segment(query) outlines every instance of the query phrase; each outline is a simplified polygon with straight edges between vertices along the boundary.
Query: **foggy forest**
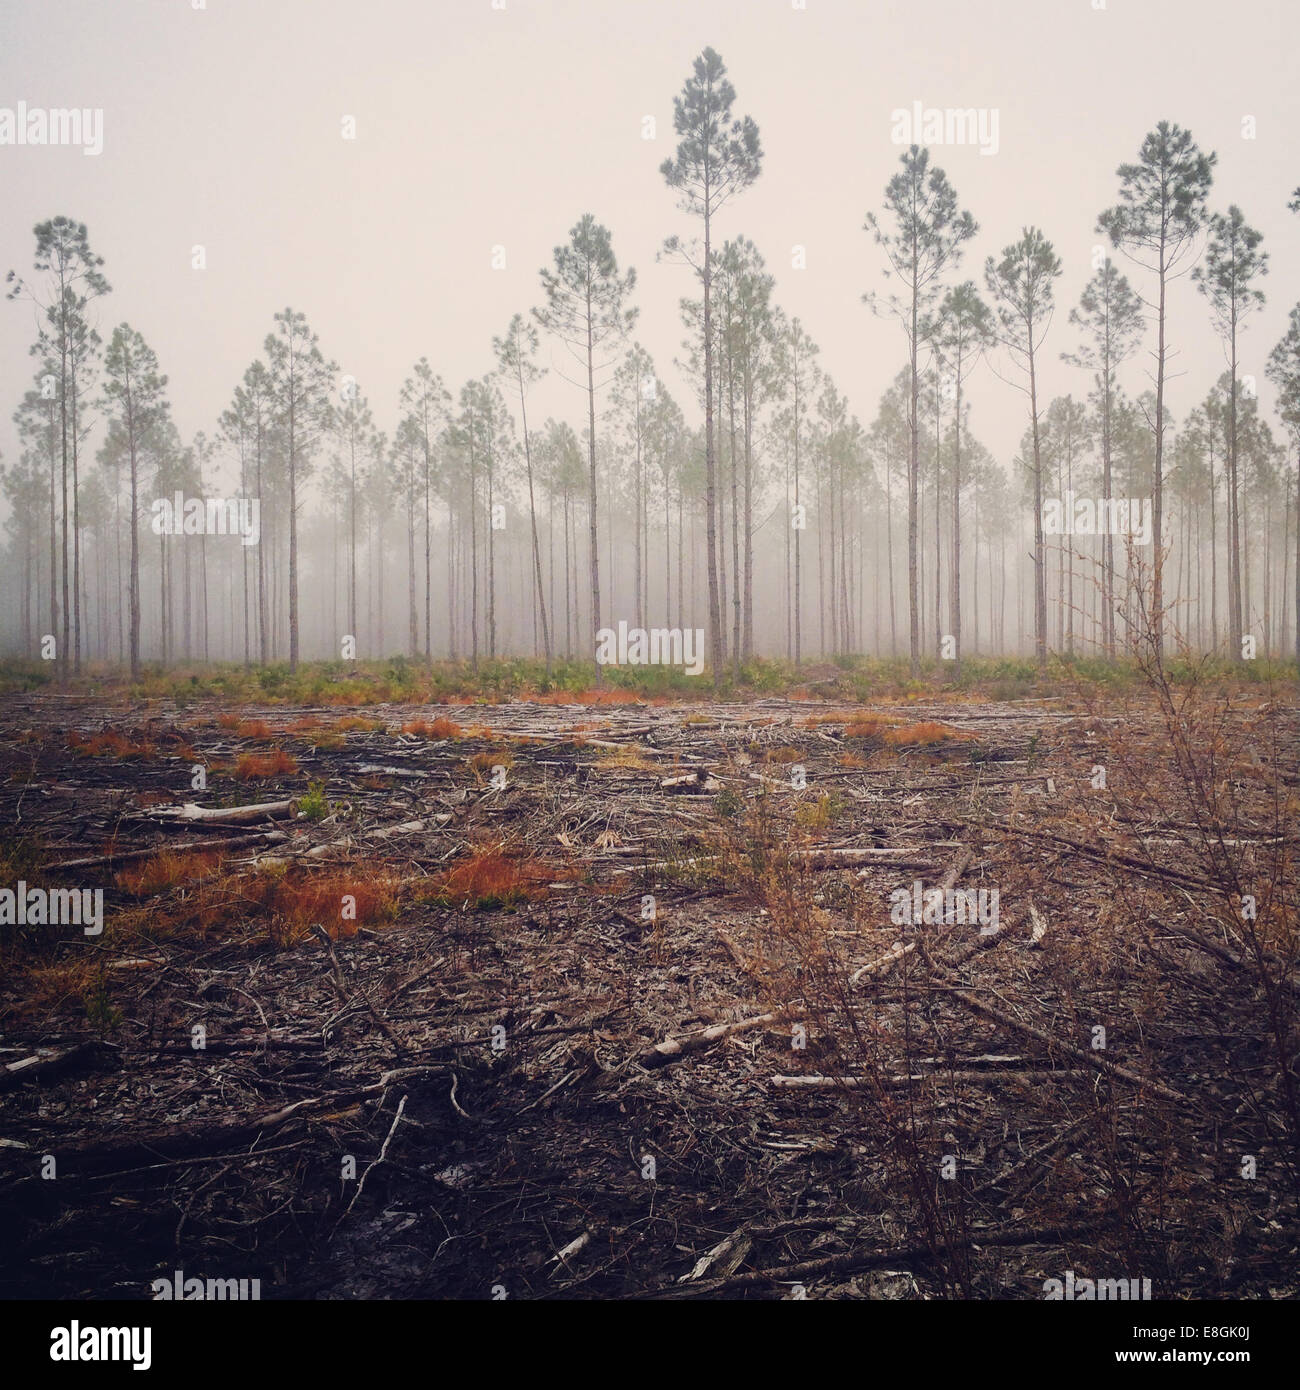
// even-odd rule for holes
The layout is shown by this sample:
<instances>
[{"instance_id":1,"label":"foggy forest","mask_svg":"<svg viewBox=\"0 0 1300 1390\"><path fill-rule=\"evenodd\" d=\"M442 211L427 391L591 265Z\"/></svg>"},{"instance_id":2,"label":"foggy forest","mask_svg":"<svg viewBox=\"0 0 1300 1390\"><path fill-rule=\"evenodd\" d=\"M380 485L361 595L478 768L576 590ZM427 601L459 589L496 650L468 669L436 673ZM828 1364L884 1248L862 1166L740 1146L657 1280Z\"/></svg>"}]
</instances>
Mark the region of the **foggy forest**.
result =
<instances>
[{"instance_id":1,"label":"foggy forest","mask_svg":"<svg viewBox=\"0 0 1300 1390\"><path fill-rule=\"evenodd\" d=\"M606 623L706 629L714 681L761 656L801 661L906 653L914 676L923 654L960 665L962 654L1119 655L1142 639L1135 591L1151 580L1152 625L1187 651L1269 656L1300 652L1296 461L1300 456L1300 312L1267 355L1246 348L1271 257L1238 205L1213 206L1215 155L1170 121L1157 124L1118 171L1115 205L1099 211L1092 273L1050 346L1062 257L1039 227L1020 228L974 279L960 277L964 249L978 225L928 148L910 145L863 227L890 283L861 295L880 322L861 331L895 339L902 365L882 397L854 413L801 319L782 309L767 262L752 238L714 234L714 217L763 173L760 129L732 113L736 97L719 55L708 49L674 107L679 152L659 169L668 197L703 224L698 240L667 237L661 255L682 262L699 293L681 297L680 404L637 336L637 270L620 266L612 231L583 211L538 273L535 298L491 336L492 369L450 386L420 357L393 402L377 402L331 358L301 310L281 309L218 418L187 441L176 427L158 354L128 321L100 333L111 287L86 225L58 216L36 226L31 271L9 273L10 296L35 308L34 377L12 416L21 451L3 475L7 517L5 641L11 654L55 660L61 681L97 662L117 665L276 662L404 655L411 660L590 659ZM1191 332L1220 336L1228 365L1177 418L1165 400L1175 343L1165 306L1170 282L1185 275L1202 296ZM997 459L972 426L973 400L1009 388L1025 394L1024 431L1009 457ZM548 369L576 387L569 417L528 420L529 391ZM1076 390L1045 399L1036 380L1048 353L1076 368ZM1240 368L1258 365L1275 390L1275 412L1260 409L1259 375ZM717 125L720 150L696 148Z\"/></svg>"}]
</instances>

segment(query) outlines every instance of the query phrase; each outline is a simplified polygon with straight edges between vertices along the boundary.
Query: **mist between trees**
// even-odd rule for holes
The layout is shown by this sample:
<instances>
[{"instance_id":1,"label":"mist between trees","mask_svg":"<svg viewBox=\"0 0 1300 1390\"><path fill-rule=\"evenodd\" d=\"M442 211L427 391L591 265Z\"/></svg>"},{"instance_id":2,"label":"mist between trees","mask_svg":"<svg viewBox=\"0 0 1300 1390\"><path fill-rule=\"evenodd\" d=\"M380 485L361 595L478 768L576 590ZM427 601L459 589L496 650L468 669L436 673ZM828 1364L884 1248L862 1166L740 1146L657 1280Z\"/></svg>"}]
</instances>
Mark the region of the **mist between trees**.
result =
<instances>
[{"instance_id":1,"label":"mist between trees","mask_svg":"<svg viewBox=\"0 0 1300 1390\"><path fill-rule=\"evenodd\" d=\"M1269 355L1242 353L1269 259L1240 209L1213 205L1214 156L1176 124L1161 122L1117 170L1114 206L1099 211L1091 281L1062 324L1053 292L1062 261L1040 228L1009 229L1005 249L967 279L961 255L978 224L927 148L911 145L863 227L884 278L864 299L862 332L896 344L901 368L885 395L860 417L825 371L806 326L780 308L759 244L743 233L743 191L763 174L760 129L732 111L737 97L719 55L704 49L673 106L678 146L645 200L668 234L660 258L681 268L682 371L696 399L676 401L636 335L637 272L619 264L613 232L584 212L540 271L537 296L492 337L496 370L467 383L445 383L422 357L394 402L378 403L328 355L302 311L284 308L211 429L183 440L170 414L164 365L127 321L108 329L111 289L86 227L63 215L36 226L33 270L9 273L9 297L35 313L34 376L14 412L21 449L0 474L6 506L0 651L53 662L64 681L90 663L269 662L405 655L428 662L524 655L593 661L600 627L704 629L714 679L760 656L798 663L868 653L952 662L973 654L1126 654L1139 590L1151 588L1158 639L1239 659L1300 651L1300 536L1296 506L1300 435L1300 305ZM1169 364L1179 342L1210 333L1222 340L1228 369L1181 420L1165 400ZM1013 389L1024 393L1024 436L1011 458L995 458L977 438L979 398ZM572 390L572 418L538 420L529 408L545 345ZM1044 402L1037 386L1046 353L1078 366L1078 391ZM1202 293L1198 318L1166 313L1169 281L1190 273ZM1259 374L1276 386L1281 420L1269 423L1257 404ZM1112 525L1120 499L1150 521L1147 535Z\"/></svg>"}]
</instances>

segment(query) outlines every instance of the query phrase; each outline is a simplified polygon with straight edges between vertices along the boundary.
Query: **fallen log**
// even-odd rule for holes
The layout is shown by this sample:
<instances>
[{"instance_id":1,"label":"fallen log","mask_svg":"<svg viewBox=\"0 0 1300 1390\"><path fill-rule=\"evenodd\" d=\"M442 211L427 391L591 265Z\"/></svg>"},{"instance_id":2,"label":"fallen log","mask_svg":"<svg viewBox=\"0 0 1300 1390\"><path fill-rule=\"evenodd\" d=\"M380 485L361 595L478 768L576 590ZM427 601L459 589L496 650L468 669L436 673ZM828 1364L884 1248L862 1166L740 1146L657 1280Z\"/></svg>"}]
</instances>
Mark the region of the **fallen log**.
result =
<instances>
[{"instance_id":1,"label":"fallen log","mask_svg":"<svg viewBox=\"0 0 1300 1390\"><path fill-rule=\"evenodd\" d=\"M76 1069L95 1065L110 1055L117 1056L108 1045L95 1040L89 1040L61 1050L40 1052L0 1067L0 1091L11 1089L29 1080L48 1080Z\"/></svg>"},{"instance_id":2,"label":"fallen log","mask_svg":"<svg viewBox=\"0 0 1300 1390\"><path fill-rule=\"evenodd\" d=\"M857 984L862 977L887 973L896 962L916 950L917 941L906 942L897 942L888 952L859 968L850 979L850 984ZM973 852L967 847L963 847L950 864L939 887L945 893L953 888L973 859Z\"/></svg>"},{"instance_id":3,"label":"fallen log","mask_svg":"<svg viewBox=\"0 0 1300 1390\"><path fill-rule=\"evenodd\" d=\"M859 865L877 863L885 864L912 863L906 856L915 856L935 847L948 847L957 842L947 841L933 841L926 844L883 848L869 847L816 848L790 851L789 856L790 861L811 866L852 867Z\"/></svg>"},{"instance_id":4,"label":"fallen log","mask_svg":"<svg viewBox=\"0 0 1300 1390\"><path fill-rule=\"evenodd\" d=\"M530 732L515 737L540 742L579 743L583 746L601 749L609 749L621 751L630 751L641 755L663 757L671 757L676 756L672 751L634 742L623 742L606 739L595 738L579 731L564 733Z\"/></svg>"},{"instance_id":5,"label":"fallen log","mask_svg":"<svg viewBox=\"0 0 1300 1390\"><path fill-rule=\"evenodd\" d=\"M145 848L62 861L45 867L46 872L67 871L139 861L165 853L197 852L228 847L239 847L260 843L278 843L289 839L285 831L268 831L258 833L154 846Z\"/></svg>"},{"instance_id":6,"label":"fallen log","mask_svg":"<svg viewBox=\"0 0 1300 1390\"><path fill-rule=\"evenodd\" d=\"M730 1037L757 1027L765 1027L793 1020L794 1016L784 1010L777 1010L736 1022L718 1024L697 1033L680 1038L665 1039L639 1057L639 1064L646 1069L656 1069L670 1064L683 1057L708 1048Z\"/></svg>"},{"instance_id":7,"label":"fallen log","mask_svg":"<svg viewBox=\"0 0 1300 1390\"><path fill-rule=\"evenodd\" d=\"M189 823L194 822L233 825L256 823L266 819L293 818L297 813L297 802L292 799L281 800L238 807L221 807L205 808L191 802L184 803L180 808L166 808L149 812L149 818L171 823Z\"/></svg>"},{"instance_id":8,"label":"fallen log","mask_svg":"<svg viewBox=\"0 0 1300 1390\"><path fill-rule=\"evenodd\" d=\"M369 832L365 837L369 840L384 840L398 835L413 834L425 829L427 822L423 819L416 819ZM441 813L430 818L435 824L444 825L453 819L450 813Z\"/></svg>"},{"instance_id":9,"label":"fallen log","mask_svg":"<svg viewBox=\"0 0 1300 1390\"><path fill-rule=\"evenodd\" d=\"M1048 1079L1078 1074L1080 1064L1058 1068L980 1068L949 1071L938 1070L915 1073L898 1073L876 1078L849 1076L829 1076L817 1074L778 1074L771 1077L769 1083L772 1087L788 1089L818 1089L853 1088L876 1084L891 1086L902 1086L929 1080L945 1082L984 1082L1009 1078Z\"/></svg>"},{"instance_id":10,"label":"fallen log","mask_svg":"<svg viewBox=\"0 0 1300 1390\"><path fill-rule=\"evenodd\" d=\"M915 951L916 941L905 943L897 943L890 951L859 968L850 978L850 984L856 984L865 976L887 972L898 960Z\"/></svg>"},{"instance_id":11,"label":"fallen log","mask_svg":"<svg viewBox=\"0 0 1300 1390\"><path fill-rule=\"evenodd\" d=\"M707 773L703 768L694 773L671 777L661 780L659 786L661 790L683 790L687 789L705 791L720 791L724 784Z\"/></svg>"}]
</instances>

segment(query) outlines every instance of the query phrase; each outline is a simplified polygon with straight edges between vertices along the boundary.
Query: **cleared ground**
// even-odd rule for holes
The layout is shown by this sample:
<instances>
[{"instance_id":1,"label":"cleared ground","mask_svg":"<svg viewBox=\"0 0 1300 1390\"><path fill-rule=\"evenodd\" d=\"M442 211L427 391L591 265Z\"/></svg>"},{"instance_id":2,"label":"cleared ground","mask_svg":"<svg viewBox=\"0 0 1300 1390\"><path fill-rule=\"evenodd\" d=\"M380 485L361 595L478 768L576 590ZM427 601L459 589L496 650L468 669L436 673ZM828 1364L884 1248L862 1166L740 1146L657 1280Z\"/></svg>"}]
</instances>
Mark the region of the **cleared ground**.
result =
<instances>
[{"instance_id":1,"label":"cleared ground","mask_svg":"<svg viewBox=\"0 0 1300 1390\"><path fill-rule=\"evenodd\" d=\"M1287 1296L1296 1293L1295 795L1300 733L1295 707L1266 697L1165 708L1151 697L1092 708L1063 701L832 706L776 699L741 704L319 708L133 705L41 694L0 701L0 819L8 858L2 882L105 889L104 932L6 927L0 1005L0 1296L146 1297L155 1277L261 1278L265 1297L800 1297L1042 1297L1049 1278L1151 1278L1155 1296ZM900 922L894 891L984 890L985 920Z\"/></svg>"}]
</instances>

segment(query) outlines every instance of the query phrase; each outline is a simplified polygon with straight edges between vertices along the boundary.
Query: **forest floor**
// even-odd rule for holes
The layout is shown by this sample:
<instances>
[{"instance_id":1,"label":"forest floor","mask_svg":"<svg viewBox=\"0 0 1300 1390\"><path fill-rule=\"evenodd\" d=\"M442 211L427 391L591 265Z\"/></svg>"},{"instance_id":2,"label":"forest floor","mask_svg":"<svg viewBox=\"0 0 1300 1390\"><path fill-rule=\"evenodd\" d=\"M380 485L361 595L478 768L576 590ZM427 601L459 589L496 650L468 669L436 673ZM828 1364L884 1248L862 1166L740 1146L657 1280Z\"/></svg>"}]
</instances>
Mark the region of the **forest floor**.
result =
<instances>
[{"instance_id":1,"label":"forest floor","mask_svg":"<svg viewBox=\"0 0 1300 1390\"><path fill-rule=\"evenodd\" d=\"M283 708L31 693L0 697L0 887L103 889L103 929L0 925L0 1297L146 1297L158 1277L261 1278L262 1298L1044 1297L1046 1280L1150 1278L1154 1297L1297 1297L1296 797L1300 782L1300 716L1292 689L1195 702L1144 695L1016 701L645 703ZM900 922L900 902L928 889L983 892L981 920Z\"/></svg>"}]
</instances>

